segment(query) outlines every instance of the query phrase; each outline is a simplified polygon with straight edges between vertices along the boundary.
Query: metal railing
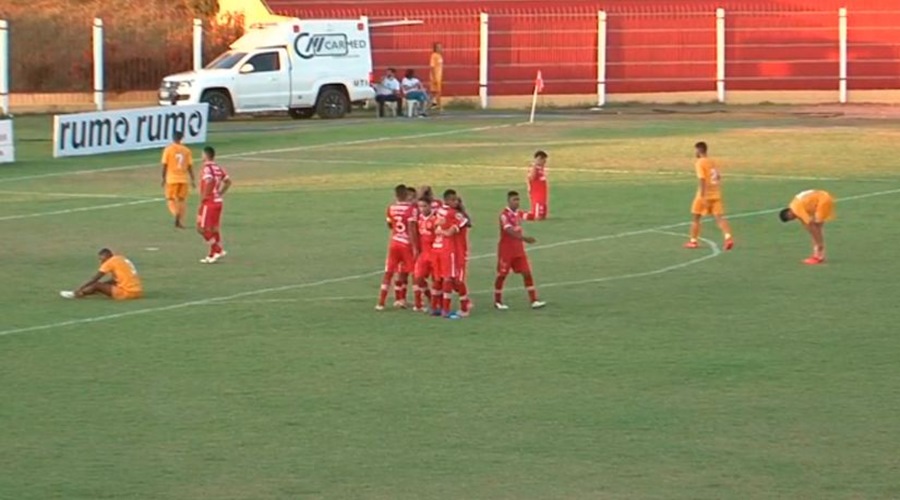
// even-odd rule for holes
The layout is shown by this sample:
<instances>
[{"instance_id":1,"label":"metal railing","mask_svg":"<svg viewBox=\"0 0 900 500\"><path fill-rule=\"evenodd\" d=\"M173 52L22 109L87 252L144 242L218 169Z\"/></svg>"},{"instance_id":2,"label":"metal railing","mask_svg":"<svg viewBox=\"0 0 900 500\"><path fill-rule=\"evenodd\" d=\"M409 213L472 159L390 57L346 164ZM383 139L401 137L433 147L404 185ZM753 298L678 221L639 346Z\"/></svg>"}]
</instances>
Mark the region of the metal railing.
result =
<instances>
[{"instance_id":1,"label":"metal railing","mask_svg":"<svg viewBox=\"0 0 900 500\"><path fill-rule=\"evenodd\" d=\"M444 45L444 96L476 98L482 107L489 106L491 96L530 95L537 70L542 71L547 94L593 95L598 105L604 105L608 95L655 92L708 91L724 103L730 91L757 90L834 90L834 101L847 103L849 91L869 89L900 89L900 10L735 10L612 12L570 8L544 11L487 13L428 11L412 7L371 16L373 22L413 18L423 23L371 29L373 55L376 73L388 67L415 69L426 78L432 43L439 42ZM55 36L47 38L45 29L31 30L26 21L10 21L7 31L0 24L0 109L9 110L9 93L94 91L99 107L105 93L155 89L164 75L190 69L224 49L237 33L222 31L198 21L179 20L167 27L152 30L117 19L94 26L66 23L61 19L49 29ZM362 11L330 9L328 17L355 17ZM295 13L304 17L325 16L326 10Z\"/></svg>"}]
</instances>

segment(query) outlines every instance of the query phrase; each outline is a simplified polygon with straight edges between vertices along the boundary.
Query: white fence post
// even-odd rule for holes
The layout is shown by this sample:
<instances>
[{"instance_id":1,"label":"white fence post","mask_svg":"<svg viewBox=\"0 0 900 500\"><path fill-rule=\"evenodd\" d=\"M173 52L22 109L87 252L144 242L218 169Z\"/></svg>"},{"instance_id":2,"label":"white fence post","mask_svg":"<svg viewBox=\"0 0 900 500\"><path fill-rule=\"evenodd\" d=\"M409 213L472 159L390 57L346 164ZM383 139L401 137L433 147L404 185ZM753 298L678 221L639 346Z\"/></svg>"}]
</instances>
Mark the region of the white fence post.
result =
<instances>
[{"instance_id":1,"label":"white fence post","mask_svg":"<svg viewBox=\"0 0 900 500\"><path fill-rule=\"evenodd\" d=\"M724 103L726 99L725 72L726 53L725 28L725 10L722 8L717 8L716 13L716 79L717 99L719 103Z\"/></svg>"},{"instance_id":2,"label":"white fence post","mask_svg":"<svg viewBox=\"0 0 900 500\"><path fill-rule=\"evenodd\" d=\"M104 110L104 80L103 23L100 18L95 18L93 24L93 52L94 74L94 101L98 111Z\"/></svg>"},{"instance_id":3,"label":"white fence post","mask_svg":"<svg viewBox=\"0 0 900 500\"><path fill-rule=\"evenodd\" d=\"M203 65L202 56L203 58L203 25L201 19L194 19L193 24L193 67L196 72L202 69Z\"/></svg>"},{"instance_id":4,"label":"white fence post","mask_svg":"<svg viewBox=\"0 0 900 500\"><path fill-rule=\"evenodd\" d=\"M489 17L487 13L480 13L480 35L479 58L479 90L480 104L482 109L488 108L488 70L489 30Z\"/></svg>"},{"instance_id":5,"label":"white fence post","mask_svg":"<svg viewBox=\"0 0 900 500\"><path fill-rule=\"evenodd\" d=\"M9 74L10 70L9 37L8 22L5 20L0 20L0 115L10 115L10 97Z\"/></svg>"},{"instance_id":6,"label":"white fence post","mask_svg":"<svg viewBox=\"0 0 900 500\"><path fill-rule=\"evenodd\" d=\"M848 35L847 12L847 8L840 8L839 11L839 101L842 105L848 102Z\"/></svg>"},{"instance_id":7,"label":"white fence post","mask_svg":"<svg viewBox=\"0 0 900 500\"><path fill-rule=\"evenodd\" d=\"M604 11L598 11L598 34L597 57L597 91L598 107L604 106L606 102L606 77L607 55L607 13Z\"/></svg>"}]
</instances>

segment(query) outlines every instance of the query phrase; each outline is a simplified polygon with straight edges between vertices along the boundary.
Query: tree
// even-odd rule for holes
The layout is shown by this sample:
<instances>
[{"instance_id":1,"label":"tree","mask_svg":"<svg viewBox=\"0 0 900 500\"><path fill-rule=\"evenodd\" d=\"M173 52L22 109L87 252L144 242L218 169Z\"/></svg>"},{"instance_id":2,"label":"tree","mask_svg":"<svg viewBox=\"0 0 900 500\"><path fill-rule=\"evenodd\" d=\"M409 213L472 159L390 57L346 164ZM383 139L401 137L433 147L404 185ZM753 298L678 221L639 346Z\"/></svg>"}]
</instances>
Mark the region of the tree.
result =
<instances>
[{"instance_id":1,"label":"tree","mask_svg":"<svg viewBox=\"0 0 900 500\"><path fill-rule=\"evenodd\" d=\"M219 13L219 7L218 0L189 0L189 5L193 14L203 18L210 19L214 18Z\"/></svg>"}]
</instances>

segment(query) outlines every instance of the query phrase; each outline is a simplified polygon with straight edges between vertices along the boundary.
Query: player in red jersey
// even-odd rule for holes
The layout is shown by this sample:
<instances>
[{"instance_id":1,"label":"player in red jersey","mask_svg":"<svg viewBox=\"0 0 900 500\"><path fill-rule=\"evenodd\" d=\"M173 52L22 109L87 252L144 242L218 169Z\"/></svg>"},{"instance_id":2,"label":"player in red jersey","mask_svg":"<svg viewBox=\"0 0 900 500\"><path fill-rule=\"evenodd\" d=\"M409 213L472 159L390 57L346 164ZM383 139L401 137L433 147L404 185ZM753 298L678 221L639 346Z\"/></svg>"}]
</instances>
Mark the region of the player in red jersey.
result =
<instances>
[{"instance_id":1,"label":"player in red jersey","mask_svg":"<svg viewBox=\"0 0 900 500\"><path fill-rule=\"evenodd\" d=\"M228 253L222 247L220 229L221 216L223 211L223 198L226 192L231 188L232 182L226 171L215 162L216 153L214 148L207 146L203 151L203 165L201 175L201 201L197 221L197 229L209 246L209 253L200 263L212 264L217 262Z\"/></svg>"},{"instance_id":2,"label":"player in red jersey","mask_svg":"<svg viewBox=\"0 0 900 500\"><path fill-rule=\"evenodd\" d=\"M439 313L444 317L450 319L455 319L468 316L470 303L465 283L459 280L463 265L458 254L459 245L457 240L460 230L467 222L465 216L456 209L457 203L457 192L450 189L444 192L444 204L437 212L437 224L435 240L433 246L436 258L436 265L435 274L443 291L442 306ZM454 291L458 292L460 303L460 314L451 311L452 301L452 295Z\"/></svg>"},{"instance_id":3,"label":"player in red jersey","mask_svg":"<svg viewBox=\"0 0 900 500\"><path fill-rule=\"evenodd\" d=\"M508 306L503 303L502 292L506 278L510 272L521 274L533 309L540 309L547 304L538 300L530 265L525 249L525 243L530 244L536 242L534 238L524 235L521 220L523 213L519 211L520 201L519 193L515 191L509 191L507 198L507 206L501 213L499 218L500 236L498 247L498 261L494 297L495 308L499 310L509 310Z\"/></svg>"},{"instance_id":4,"label":"player in red jersey","mask_svg":"<svg viewBox=\"0 0 900 500\"><path fill-rule=\"evenodd\" d=\"M395 187L395 202L388 206L386 210L386 219L387 225L391 232L384 275L380 291L379 300L375 310L380 311L384 309L392 278L396 274L400 274L397 283L402 286L395 286L395 307L402 308L406 307L405 299L406 295L405 284L408 280L408 274L415 269L415 261L418 250L417 207L407 201L408 195L408 188L402 184Z\"/></svg>"},{"instance_id":5,"label":"player in red jersey","mask_svg":"<svg viewBox=\"0 0 900 500\"><path fill-rule=\"evenodd\" d=\"M421 198L418 202L419 217L417 226L419 237L420 252L416 261L414 277L414 311L421 312L427 311L424 305L423 298L431 301L428 310L433 311L441 308L441 302L435 298L442 296L442 292L436 288L435 273L435 253L433 247L437 217L436 212L432 210L430 201ZM429 286L433 286L429 294Z\"/></svg>"},{"instance_id":6,"label":"player in red jersey","mask_svg":"<svg viewBox=\"0 0 900 500\"><path fill-rule=\"evenodd\" d=\"M525 220L533 221L546 219L548 215L549 190L546 172L546 163L549 155L546 152L540 150L535 153L533 162L528 177L528 187L530 203L530 210L525 216Z\"/></svg>"},{"instance_id":7,"label":"player in red jersey","mask_svg":"<svg viewBox=\"0 0 900 500\"><path fill-rule=\"evenodd\" d=\"M443 205L443 201L434 199L433 189L430 185L424 185L419 188L418 192L420 199L427 201L430 205L433 211L438 211Z\"/></svg>"},{"instance_id":8,"label":"player in red jersey","mask_svg":"<svg viewBox=\"0 0 900 500\"><path fill-rule=\"evenodd\" d=\"M462 287L467 287L467 269L469 257L469 231L472 227L471 219L464 206L462 198L458 197L455 208L458 212L462 214L466 222L461 227L457 237L458 253L460 257L461 267L459 274L458 280ZM471 299L469 299L469 311L473 305Z\"/></svg>"}]
</instances>

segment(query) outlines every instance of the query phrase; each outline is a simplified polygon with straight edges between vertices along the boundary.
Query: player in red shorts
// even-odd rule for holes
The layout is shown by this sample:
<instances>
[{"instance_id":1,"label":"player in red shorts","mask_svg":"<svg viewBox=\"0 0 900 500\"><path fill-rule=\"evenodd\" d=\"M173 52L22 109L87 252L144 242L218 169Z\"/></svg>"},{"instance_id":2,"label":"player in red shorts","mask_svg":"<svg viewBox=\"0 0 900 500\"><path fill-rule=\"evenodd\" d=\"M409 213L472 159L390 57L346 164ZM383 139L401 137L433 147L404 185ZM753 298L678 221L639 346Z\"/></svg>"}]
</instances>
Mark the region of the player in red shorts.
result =
<instances>
[{"instance_id":1,"label":"player in red shorts","mask_svg":"<svg viewBox=\"0 0 900 500\"><path fill-rule=\"evenodd\" d=\"M472 227L471 219L464 206L462 198L458 197L455 208L458 212L462 214L466 222L460 229L457 239L458 249L458 253L460 257L461 266L458 278L459 283L461 283L463 287L467 287L467 269L469 257L469 231ZM473 305L471 299L469 299L469 310Z\"/></svg>"},{"instance_id":2,"label":"player in red shorts","mask_svg":"<svg viewBox=\"0 0 900 500\"><path fill-rule=\"evenodd\" d=\"M450 319L455 319L468 316L470 303L465 283L459 280L463 265L461 257L458 253L459 245L457 240L460 230L467 222L465 216L456 209L457 203L457 194L454 190L450 189L444 192L444 204L437 212L437 224L435 240L433 246L436 258L435 274L443 291L442 306L439 313L444 317ZM452 302L452 295L454 291L458 292L460 303L460 313L456 314L451 310ZM438 315L436 310L433 315Z\"/></svg>"},{"instance_id":3,"label":"player in red shorts","mask_svg":"<svg viewBox=\"0 0 900 500\"><path fill-rule=\"evenodd\" d=\"M215 162L216 153L214 148L207 146L203 152L203 165L201 175L201 203L198 214L197 223L197 229L209 246L209 251L207 256L201 260L201 263L210 264L216 263L227 254L221 245L220 223L223 210L223 198L226 192L231 188L232 182L226 171Z\"/></svg>"},{"instance_id":4,"label":"player in red shorts","mask_svg":"<svg viewBox=\"0 0 900 500\"><path fill-rule=\"evenodd\" d=\"M535 153L533 162L528 177L528 186L530 205L530 210L525 216L525 220L534 221L547 219L548 214L549 190L546 172L546 164L548 157L546 152L540 150Z\"/></svg>"},{"instance_id":5,"label":"player in red shorts","mask_svg":"<svg viewBox=\"0 0 900 500\"><path fill-rule=\"evenodd\" d=\"M417 227L417 207L408 201L408 188L404 185L398 185L395 189L395 202L388 206L386 210L386 219L387 225L391 232L385 269L378 302L376 310L383 311L394 273L399 274L398 283L407 283L409 273L415 269L416 254L418 250L417 241L418 232ZM406 294L405 286L395 287L395 308L406 308L405 298Z\"/></svg>"},{"instance_id":6,"label":"player in red shorts","mask_svg":"<svg viewBox=\"0 0 900 500\"><path fill-rule=\"evenodd\" d=\"M414 277L414 311L421 312L437 310L441 308L440 298L443 292L437 289L434 273L435 267L435 259L433 245L435 238L435 233L437 217L436 212L432 210L429 200L420 199L418 203L419 216L417 225L419 237L420 252L416 261ZM427 310L424 305L423 298L430 301L430 306ZM433 287L429 294L429 286Z\"/></svg>"},{"instance_id":7,"label":"player in red shorts","mask_svg":"<svg viewBox=\"0 0 900 500\"><path fill-rule=\"evenodd\" d=\"M508 306L503 303L502 292L506 278L510 272L521 274L533 309L539 309L545 306L545 302L539 302L525 248L526 243L534 243L536 239L524 235L521 220L523 213L519 211L520 201L519 194L515 191L509 191L507 206L501 213L499 218L500 236L498 247L498 261L494 297L495 308L499 310L509 310Z\"/></svg>"}]
</instances>

